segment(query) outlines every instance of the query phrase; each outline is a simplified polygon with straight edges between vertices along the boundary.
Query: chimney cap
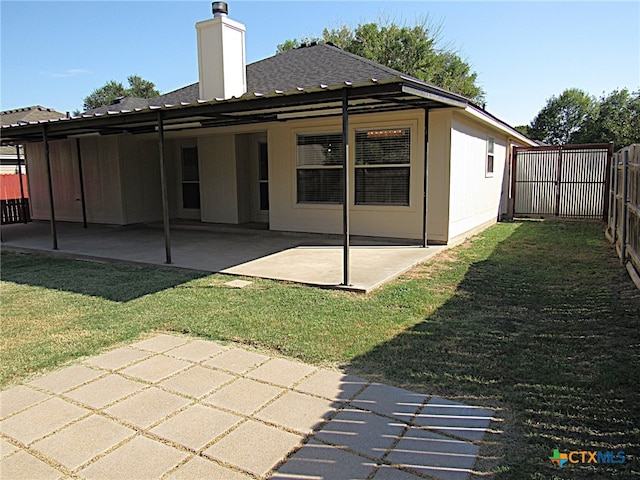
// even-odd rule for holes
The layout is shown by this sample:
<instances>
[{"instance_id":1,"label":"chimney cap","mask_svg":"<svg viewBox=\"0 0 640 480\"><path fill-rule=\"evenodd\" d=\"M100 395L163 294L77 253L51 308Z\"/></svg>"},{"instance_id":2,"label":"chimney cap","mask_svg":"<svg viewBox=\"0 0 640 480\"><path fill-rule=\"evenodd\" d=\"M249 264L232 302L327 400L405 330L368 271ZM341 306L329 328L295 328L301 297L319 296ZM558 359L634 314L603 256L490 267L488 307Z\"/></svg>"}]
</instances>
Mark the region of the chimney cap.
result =
<instances>
[{"instance_id":1,"label":"chimney cap","mask_svg":"<svg viewBox=\"0 0 640 480\"><path fill-rule=\"evenodd\" d=\"M228 13L228 6L226 2L222 2L220 1L218 2L212 2L212 12L215 18L216 17L222 15L227 15Z\"/></svg>"}]
</instances>

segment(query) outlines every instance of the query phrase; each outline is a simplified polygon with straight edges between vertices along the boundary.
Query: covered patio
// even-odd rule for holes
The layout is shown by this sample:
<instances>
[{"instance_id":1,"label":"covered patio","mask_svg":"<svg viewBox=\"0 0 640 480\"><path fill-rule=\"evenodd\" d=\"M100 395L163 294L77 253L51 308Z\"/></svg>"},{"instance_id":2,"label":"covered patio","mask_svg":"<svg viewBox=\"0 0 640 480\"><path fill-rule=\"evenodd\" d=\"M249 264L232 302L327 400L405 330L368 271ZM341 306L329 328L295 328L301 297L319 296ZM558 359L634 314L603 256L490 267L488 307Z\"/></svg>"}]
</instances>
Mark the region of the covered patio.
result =
<instances>
[{"instance_id":1,"label":"covered patio","mask_svg":"<svg viewBox=\"0 0 640 480\"><path fill-rule=\"evenodd\" d=\"M52 248L49 222L35 222L28 224L2 225L2 248L8 251L37 252L96 261L110 261L167 266L240 276L273 279L326 288L337 288L366 293L395 278L415 265L425 261L447 247L430 245L425 248L410 241L355 236L351 238L351 280L348 286L343 285L343 248L341 236L279 232L247 228L213 225L176 225L171 227L172 264L166 265L164 237L161 225L105 226L96 224L84 229L81 224L62 222L57 224L58 250Z\"/></svg>"}]
</instances>

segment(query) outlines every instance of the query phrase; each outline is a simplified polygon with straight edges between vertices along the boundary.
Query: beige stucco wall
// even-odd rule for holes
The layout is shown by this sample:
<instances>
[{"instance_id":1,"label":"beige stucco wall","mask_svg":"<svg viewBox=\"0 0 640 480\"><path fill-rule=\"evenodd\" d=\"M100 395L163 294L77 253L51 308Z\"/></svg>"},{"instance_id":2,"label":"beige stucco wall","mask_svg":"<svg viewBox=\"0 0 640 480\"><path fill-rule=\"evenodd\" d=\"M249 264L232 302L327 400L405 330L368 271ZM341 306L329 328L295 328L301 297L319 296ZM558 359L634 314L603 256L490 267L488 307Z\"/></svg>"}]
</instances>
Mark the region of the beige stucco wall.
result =
<instances>
[{"instance_id":1,"label":"beige stucco wall","mask_svg":"<svg viewBox=\"0 0 640 480\"><path fill-rule=\"evenodd\" d=\"M205 222L222 223L238 223L238 200L236 158L235 134L221 134L219 135L210 135L199 137L197 141L200 173L201 220Z\"/></svg>"},{"instance_id":2,"label":"beige stucco wall","mask_svg":"<svg viewBox=\"0 0 640 480\"><path fill-rule=\"evenodd\" d=\"M449 226L449 240L473 230L477 227L497 220L500 210L501 195L505 170L506 148L506 136L494 131L454 113L451 126L451 166ZM487 144L489 136L495 139L494 156L494 174L486 174Z\"/></svg>"},{"instance_id":3,"label":"beige stucco wall","mask_svg":"<svg viewBox=\"0 0 640 480\"><path fill-rule=\"evenodd\" d=\"M350 117L350 199L350 226L352 235L360 235L419 239L422 235L422 193L424 158L424 110L354 116ZM270 228L274 230L342 234L342 205L298 204L296 196L296 134L301 133L340 133L342 128L341 119L337 117L326 119L306 119L273 125L268 131L270 198ZM411 127L410 206L367 206L354 204L354 157L355 131L366 128L391 128L395 127Z\"/></svg>"},{"instance_id":4,"label":"beige stucco wall","mask_svg":"<svg viewBox=\"0 0 640 480\"><path fill-rule=\"evenodd\" d=\"M429 242L446 244L448 240L449 197L450 169L449 161L451 149L451 124L452 114L451 109L438 109L429 112L429 127L428 174L427 237Z\"/></svg>"}]
</instances>

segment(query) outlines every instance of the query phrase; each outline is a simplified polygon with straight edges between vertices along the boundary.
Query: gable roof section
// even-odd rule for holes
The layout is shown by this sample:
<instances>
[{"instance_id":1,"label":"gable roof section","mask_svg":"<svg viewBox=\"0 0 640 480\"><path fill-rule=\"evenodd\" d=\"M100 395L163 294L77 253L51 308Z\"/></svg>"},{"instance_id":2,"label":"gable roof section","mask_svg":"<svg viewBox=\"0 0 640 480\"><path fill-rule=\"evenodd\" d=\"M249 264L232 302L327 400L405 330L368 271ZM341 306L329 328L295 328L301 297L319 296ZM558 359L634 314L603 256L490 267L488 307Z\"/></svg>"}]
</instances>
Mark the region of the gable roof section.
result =
<instances>
[{"instance_id":1,"label":"gable roof section","mask_svg":"<svg viewBox=\"0 0 640 480\"><path fill-rule=\"evenodd\" d=\"M61 118L66 116L64 113L58 112L53 109L44 107L39 105L32 106L9 110L0 112L0 124L4 125L9 124L15 124L23 122L28 122L46 120Z\"/></svg>"},{"instance_id":2,"label":"gable roof section","mask_svg":"<svg viewBox=\"0 0 640 480\"><path fill-rule=\"evenodd\" d=\"M257 93L266 94L278 91L285 92L301 88L310 88L326 85L342 84L346 81L353 83L367 82L372 79L381 80L388 80L402 77L403 73L345 51L331 44L313 44L282 53L247 65L247 92L243 97L250 96ZM103 113L114 110L131 110L135 108L143 108L152 105L162 106L168 104L192 103L198 101L199 91L199 82L184 87L150 99L127 97L118 103L93 109L84 113Z\"/></svg>"}]
</instances>

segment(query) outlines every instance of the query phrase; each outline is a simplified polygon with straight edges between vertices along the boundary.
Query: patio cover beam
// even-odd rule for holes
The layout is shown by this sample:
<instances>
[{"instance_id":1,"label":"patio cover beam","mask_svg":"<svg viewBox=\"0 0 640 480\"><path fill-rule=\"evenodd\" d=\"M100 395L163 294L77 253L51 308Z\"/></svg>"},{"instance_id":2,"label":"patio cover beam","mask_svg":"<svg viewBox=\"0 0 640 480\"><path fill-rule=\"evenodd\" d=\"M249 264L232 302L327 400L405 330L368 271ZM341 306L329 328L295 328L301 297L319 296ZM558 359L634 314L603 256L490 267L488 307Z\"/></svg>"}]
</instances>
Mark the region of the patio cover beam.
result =
<instances>
[{"instance_id":1,"label":"patio cover beam","mask_svg":"<svg viewBox=\"0 0 640 480\"><path fill-rule=\"evenodd\" d=\"M422 209L423 213L422 218L423 222L422 229L422 247L427 248L427 226L428 204L428 158L429 136L429 109L425 107L424 145L424 161L423 184L423 198Z\"/></svg>"},{"instance_id":2,"label":"patio cover beam","mask_svg":"<svg viewBox=\"0 0 640 480\"><path fill-rule=\"evenodd\" d=\"M346 286L350 285L349 276L350 278L349 264L350 242L349 207L349 129L348 96L348 90L345 86L342 93L342 122L343 150L343 243L343 281L342 285Z\"/></svg>"},{"instance_id":3,"label":"patio cover beam","mask_svg":"<svg viewBox=\"0 0 640 480\"><path fill-rule=\"evenodd\" d=\"M160 110L157 115L158 129L159 151L160 172L163 216L164 237L165 245L165 264L172 264L169 220L169 210L165 169L164 148L164 134L163 115Z\"/></svg>"},{"instance_id":4,"label":"patio cover beam","mask_svg":"<svg viewBox=\"0 0 640 480\"><path fill-rule=\"evenodd\" d=\"M47 169L48 190L50 205L50 219L52 239L52 246L53 250L58 250L58 241L57 236L55 215L54 200L51 169L50 152L48 137L48 129L46 123L42 127L42 140L44 144L45 157Z\"/></svg>"},{"instance_id":5,"label":"patio cover beam","mask_svg":"<svg viewBox=\"0 0 640 480\"><path fill-rule=\"evenodd\" d=\"M87 221L87 217L85 197L84 180L83 174L81 152L80 139L76 137L76 145L78 166L80 186L80 191L82 212L83 224L83 228L88 228Z\"/></svg>"},{"instance_id":6,"label":"patio cover beam","mask_svg":"<svg viewBox=\"0 0 640 480\"><path fill-rule=\"evenodd\" d=\"M16 150L18 170L18 176L20 189L21 201L21 209L22 213L23 223L27 224L27 215L25 201L25 197L24 188L22 180L22 162L20 152L20 145L16 145Z\"/></svg>"}]
</instances>

